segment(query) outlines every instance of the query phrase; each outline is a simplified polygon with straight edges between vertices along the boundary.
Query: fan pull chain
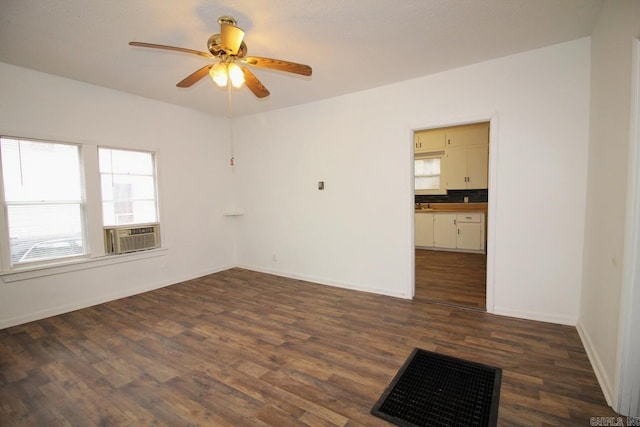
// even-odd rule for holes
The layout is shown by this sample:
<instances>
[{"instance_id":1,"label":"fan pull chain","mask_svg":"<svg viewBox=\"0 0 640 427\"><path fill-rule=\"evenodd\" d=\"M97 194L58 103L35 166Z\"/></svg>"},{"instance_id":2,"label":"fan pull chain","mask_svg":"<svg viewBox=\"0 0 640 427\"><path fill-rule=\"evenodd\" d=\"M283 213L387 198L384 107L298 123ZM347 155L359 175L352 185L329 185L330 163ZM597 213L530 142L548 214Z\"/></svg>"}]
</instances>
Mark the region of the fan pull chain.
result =
<instances>
[{"instance_id":1,"label":"fan pull chain","mask_svg":"<svg viewBox=\"0 0 640 427\"><path fill-rule=\"evenodd\" d=\"M228 105L228 121L229 125L230 145L230 166L233 167L234 165L234 156L233 129L232 120L233 116L232 111L232 89L230 79L227 79Z\"/></svg>"}]
</instances>

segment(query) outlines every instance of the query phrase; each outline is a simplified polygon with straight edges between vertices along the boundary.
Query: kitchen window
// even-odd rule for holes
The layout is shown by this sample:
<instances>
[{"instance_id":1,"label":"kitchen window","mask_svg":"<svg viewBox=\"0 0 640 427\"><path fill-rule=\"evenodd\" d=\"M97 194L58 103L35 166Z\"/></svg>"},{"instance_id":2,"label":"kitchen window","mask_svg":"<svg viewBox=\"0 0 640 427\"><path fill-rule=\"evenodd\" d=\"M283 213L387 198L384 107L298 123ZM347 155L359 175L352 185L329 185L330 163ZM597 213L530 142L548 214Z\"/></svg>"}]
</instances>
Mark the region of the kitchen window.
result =
<instances>
[{"instance_id":1,"label":"kitchen window","mask_svg":"<svg viewBox=\"0 0 640 427\"><path fill-rule=\"evenodd\" d=\"M446 192L442 184L442 164L443 154L432 155L416 157L414 163L415 185L415 194L445 194Z\"/></svg>"}]
</instances>

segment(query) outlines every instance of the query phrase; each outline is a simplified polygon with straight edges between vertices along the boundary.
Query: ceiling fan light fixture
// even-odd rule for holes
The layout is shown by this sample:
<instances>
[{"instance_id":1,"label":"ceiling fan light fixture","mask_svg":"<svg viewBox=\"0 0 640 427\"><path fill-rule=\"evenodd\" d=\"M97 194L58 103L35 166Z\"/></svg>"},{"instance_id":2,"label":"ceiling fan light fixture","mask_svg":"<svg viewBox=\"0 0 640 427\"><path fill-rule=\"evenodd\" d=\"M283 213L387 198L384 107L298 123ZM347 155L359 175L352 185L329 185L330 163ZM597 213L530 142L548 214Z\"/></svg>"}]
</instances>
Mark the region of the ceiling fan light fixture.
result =
<instances>
[{"instance_id":1,"label":"ceiling fan light fixture","mask_svg":"<svg viewBox=\"0 0 640 427\"><path fill-rule=\"evenodd\" d=\"M209 74L214 83L221 87L231 88L231 85L239 89L244 83L251 92L258 98L263 98L271 94L254 73L245 65L292 73L304 76L311 76L313 70L307 65L277 59L251 56L247 57L247 46L244 40L245 32L236 26L236 20L228 16L221 16L218 21L220 28L220 32L209 37L207 41L208 52L179 47L143 42L132 41L128 44L133 46L183 52L204 57L214 62L201 67L176 84L180 88L189 88ZM242 66L236 65L236 61L242 62Z\"/></svg>"},{"instance_id":2,"label":"ceiling fan light fixture","mask_svg":"<svg viewBox=\"0 0 640 427\"><path fill-rule=\"evenodd\" d=\"M216 64L211 68L209 72L210 76L214 83L221 87L227 86L227 78L228 80L227 71L227 64L221 62Z\"/></svg>"},{"instance_id":3,"label":"ceiling fan light fixture","mask_svg":"<svg viewBox=\"0 0 640 427\"><path fill-rule=\"evenodd\" d=\"M236 64L232 62L231 63L219 62L210 68L209 73L214 83L221 87L227 86L228 80L236 88L240 88L245 81L244 74L241 68Z\"/></svg>"},{"instance_id":4,"label":"ceiling fan light fixture","mask_svg":"<svg viewBox=\"0 0 640 427\"><path fill-rule=\"evenodd\" d=\"M227 65L227 73L232 85L236 88L240 88L245 81L244 74L241 68L236 64L232 62Z\"/></svg>"}]
</instances>

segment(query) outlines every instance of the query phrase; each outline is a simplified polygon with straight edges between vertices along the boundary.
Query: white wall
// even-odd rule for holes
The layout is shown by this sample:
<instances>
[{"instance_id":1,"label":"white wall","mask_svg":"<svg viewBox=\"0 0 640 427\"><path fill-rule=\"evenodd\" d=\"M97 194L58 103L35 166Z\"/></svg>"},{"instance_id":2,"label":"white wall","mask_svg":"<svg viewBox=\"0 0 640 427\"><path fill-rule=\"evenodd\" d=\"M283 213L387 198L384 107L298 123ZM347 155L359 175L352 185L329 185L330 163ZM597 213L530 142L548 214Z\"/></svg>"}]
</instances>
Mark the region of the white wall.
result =
<instances>
[{"instance_id":1,"label":"white wall","mask_svg":"<svg viewBox=\"0 0 640 427\"><path fill-rule=\"evenodd\" d=\"M497 226L490 233L490 251L495 251L493 310L497 313L571 324L577 321L581 279L587 159L590 39L582 39L389 86L270 113L238 118L234 121L236 170L228 169L228 140L217 140L222 119L101 88L0 64L0 131L16 135L160 150L163 239L169 249L164 257L0 285L0 327L197 276L237 264L249 268L336 285L404 297L410 296L413 272L412 128L457 122L472 117L498 116L495 174L497 183L491 190L496 203L492 207ZM233 207L244 210L245 216L229 218L220 215ZM316 190L319 180L325 181L325 191Z\"/></svg>"},{"instance_id":2,"label":"white wall","mask_svg":"<svg viewBox=\"0 0 640 427\"><path fill-rule=\"evenodd\" d=\"M158 151L159 194L163 244L168 250L160 257L8 283L0 280L0 328L47 316L196 277L235 265L233 222L221 215L233 204L231 172L228 166L229 146L228 138L217 131L227 127L225 118L216 119L194 111L98 87L0 63L0 134L82 143L88 148L99 145Z\"/></svg>"},{"instance_id":3,"label":"white wall","mask_svg":"<svg viewBox=\"0 0 640 427\"><path fill-rule=\"evenodd\" d=\"M590 133L587 204L582 295L578 327L605 395L610 404L617 400L615 394L617 390L616 367L620 304L622 280L627 180L627 160L629 146L632 40L640 35L640 1L606 1L604 5L592 35L591 122Z\"/></svg>"},{"instance_id":4,"label":"white wall","mask_svg":"<svg viewBox=\"0 0 640 427\"><path fill-rule=\"evenodd\" d=\"M470 117L497 115L497 164L492 166L497 184L492 188L497 226L490 233L490 250L495 252L494 299L496 313L570 324L577 322L581 284L588 141L590 41L586 38L371 90L288 109L236 119L234 130L237 137L235 177L239 204L246 214L238 219L238 261L241 266L298 278L409 298L412 280L413 218L411 128L458 122ZM315 189L319 180L325 180L325 191Z\"/></svg>"}]
</instances>

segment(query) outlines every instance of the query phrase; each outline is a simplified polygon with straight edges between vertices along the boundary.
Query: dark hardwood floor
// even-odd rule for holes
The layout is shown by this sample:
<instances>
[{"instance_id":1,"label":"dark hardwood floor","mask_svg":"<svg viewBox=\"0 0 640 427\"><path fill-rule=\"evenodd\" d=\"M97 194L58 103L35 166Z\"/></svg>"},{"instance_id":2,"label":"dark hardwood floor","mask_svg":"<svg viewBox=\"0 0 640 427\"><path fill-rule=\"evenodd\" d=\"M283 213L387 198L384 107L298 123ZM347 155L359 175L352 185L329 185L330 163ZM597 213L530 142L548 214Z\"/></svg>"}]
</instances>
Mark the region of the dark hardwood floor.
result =
<instances>
[{"instance_id":1,"label":"dark hardwood floor","mask_svg":"<svg viewBox=\"0 0 640 427\"><path fill-rule=\"evenodd\" d=\"M586 426L591 416L611 416L579 338L574 327L515 319L416 300L412 301L330 287L238 269L233 269L195 280L0 331L0 426L13 426L353 426L389 426L368 412L415 346L503 368L499 418L500 426Z\"/></svg>"},{"instance_id":2,"label":"dark hardwood floor","mask_svg":"<svg viewBox=\"0 0 640 427\"><path fill-rule=\"evenodd\" d=\"M427 302L441 303L482 310L486 310L486 254L481 254L415 249L415 299Z\"/></svg>"}]
</instances>

